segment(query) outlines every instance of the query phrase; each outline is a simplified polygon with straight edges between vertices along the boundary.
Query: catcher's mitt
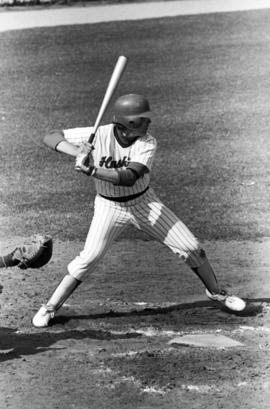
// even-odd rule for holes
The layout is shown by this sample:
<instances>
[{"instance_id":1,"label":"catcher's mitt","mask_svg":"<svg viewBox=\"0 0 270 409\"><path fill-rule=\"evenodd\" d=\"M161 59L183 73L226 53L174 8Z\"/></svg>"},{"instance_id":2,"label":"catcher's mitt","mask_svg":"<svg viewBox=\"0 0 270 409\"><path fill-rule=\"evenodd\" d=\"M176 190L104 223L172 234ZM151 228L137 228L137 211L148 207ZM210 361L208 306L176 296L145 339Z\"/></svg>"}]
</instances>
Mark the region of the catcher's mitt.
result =
<instances>
[{"instance_id":1,"label":"catcher's mitt","mask_svg":"<svg viewBox=\"0 0 270 409\"><path fill-rule=\"evenodd\" d=\"M20 261L17 265L20 269L35 268L39 268L43 266L48 263L52 256L53 247L53 243L51 235L34 234L28 239L25 242L21 247L16 248L13 254L13 259Z\"/></svg>"}]
</instances>

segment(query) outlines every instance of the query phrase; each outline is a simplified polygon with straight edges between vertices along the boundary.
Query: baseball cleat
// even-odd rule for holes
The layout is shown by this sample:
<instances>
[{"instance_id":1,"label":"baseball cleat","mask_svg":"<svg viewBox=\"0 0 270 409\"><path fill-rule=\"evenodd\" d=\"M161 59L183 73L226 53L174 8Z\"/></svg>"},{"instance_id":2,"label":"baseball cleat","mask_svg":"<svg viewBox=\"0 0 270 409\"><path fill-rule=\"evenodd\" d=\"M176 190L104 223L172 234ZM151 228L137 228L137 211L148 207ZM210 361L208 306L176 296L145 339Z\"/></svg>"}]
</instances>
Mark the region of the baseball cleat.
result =
<instances>
[{"instance_id":1,"label":"baseball cleat","mask_svg":"<svg viewBox=\"0 0 270 409\"><path fill-rule=\"evenodd\" d=\"M43 328L48 326L49 322L55 315L55 310L52 306L48 305L42 305L41 307L35 315L32 320L33 327L34 326L38 328Z\"/></svg>"},{"instance_id":2,"label":"baseball cleat","mask_svg":"<svg viewBox=\"0 0 270 409\"><path fill-rule=\"evenodd\" d=\"M243 311L246 307L246 302L240 298L236 296L227 294L227 292L223 290L218 294L214 294L210 293L206 288L206 294L209 299L218 303L219 303L224 306L228 309L232 311L239 312Z\"/></svg>"}]
</instances>

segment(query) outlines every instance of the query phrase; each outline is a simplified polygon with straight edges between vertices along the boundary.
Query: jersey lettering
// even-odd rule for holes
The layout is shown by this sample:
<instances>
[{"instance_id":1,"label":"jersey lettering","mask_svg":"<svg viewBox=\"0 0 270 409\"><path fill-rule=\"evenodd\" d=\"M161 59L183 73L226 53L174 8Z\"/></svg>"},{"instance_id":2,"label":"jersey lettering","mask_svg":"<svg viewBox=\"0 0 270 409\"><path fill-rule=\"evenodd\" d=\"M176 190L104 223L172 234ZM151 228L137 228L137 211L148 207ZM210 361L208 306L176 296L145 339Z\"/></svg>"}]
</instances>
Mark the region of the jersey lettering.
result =
<instances>
[{"instance_id":1,"label":"jersey lettering","mask_svg":"<svg viewBox=\"0 0 270 409\"><path fill-rule=\"evenodd\" d=\"M108 169L115 168L115 169L118 168L127 167L129 164L131 159L129 158L131 157L124 156L123 159L119 159L118 161L114 160L113 160L112 156L103 156L99 162L99 166L101 167L105 166L104 167Z\"/></svg>"}]
</instances>

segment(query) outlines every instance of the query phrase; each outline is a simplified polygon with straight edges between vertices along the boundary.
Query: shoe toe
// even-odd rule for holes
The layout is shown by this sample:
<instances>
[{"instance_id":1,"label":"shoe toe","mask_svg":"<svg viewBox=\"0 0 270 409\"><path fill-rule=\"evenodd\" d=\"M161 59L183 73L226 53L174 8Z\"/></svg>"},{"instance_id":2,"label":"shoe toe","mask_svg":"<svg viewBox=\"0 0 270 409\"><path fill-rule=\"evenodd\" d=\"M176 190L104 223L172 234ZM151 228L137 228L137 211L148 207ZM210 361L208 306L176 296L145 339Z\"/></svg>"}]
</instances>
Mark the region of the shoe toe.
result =
<instances>
[{"instance_id":1,"label":"shoe toe","mask_svg":"<svg viewBox=\"0 0 270 409\"><path fill-rule=\"evenodd\" d=\"M50 315L42 306L40 309L35 315L32 320L33 327L34 326L38 328L47 327L50 319Z\"/></svg>"},{"instance_id":2,"label":"shoe toe","mask_svg":"<svg viewBox=\"0 0 270 409\"><path fill-rule=\"evenodd\" d=\"M32 322L33 326L39 328L45 327L49 325L48 324L47 320L41 319L40 318L35 316L34 318L33 316Z\"/></svg>"},{"instance_id":3,"label":"shoe toe","mask_svg":"<svg viewBox=\"0 0 270 409\"><path fill-rule=\"evenodd\" d=\"M225 306L230 309L234 311L239 312L243 311L246 307L246 305L245 301L238 297L234 296L228 296L225 302Z\"/></svg>"}]
</instances>

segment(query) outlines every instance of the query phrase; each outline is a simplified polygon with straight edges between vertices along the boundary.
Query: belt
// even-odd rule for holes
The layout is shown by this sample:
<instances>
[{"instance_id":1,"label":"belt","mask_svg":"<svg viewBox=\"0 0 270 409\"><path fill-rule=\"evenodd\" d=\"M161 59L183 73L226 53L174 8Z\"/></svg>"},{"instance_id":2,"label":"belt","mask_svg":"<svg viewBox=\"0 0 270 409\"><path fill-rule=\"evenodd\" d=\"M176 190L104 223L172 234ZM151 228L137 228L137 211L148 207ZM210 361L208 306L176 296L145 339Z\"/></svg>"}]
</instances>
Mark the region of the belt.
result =
<instances>
[{"instance_id":1,"label":"belt","mask_svg":"<svg viewBox=\"0 0 270 409\"><path fill-rule=\"evenodd\" d=\"M118 202L126 202L134 199L139 197L145 193L149 188L149 186L144 190L136 194L122 197L109 197L99 194L102 198L113 201Z\"/></svg>"}]
</instances>

